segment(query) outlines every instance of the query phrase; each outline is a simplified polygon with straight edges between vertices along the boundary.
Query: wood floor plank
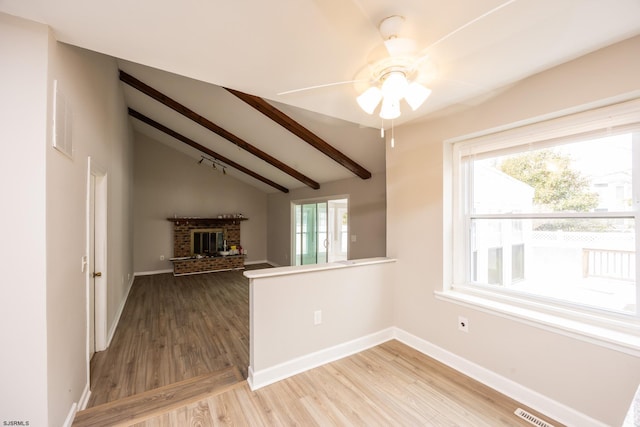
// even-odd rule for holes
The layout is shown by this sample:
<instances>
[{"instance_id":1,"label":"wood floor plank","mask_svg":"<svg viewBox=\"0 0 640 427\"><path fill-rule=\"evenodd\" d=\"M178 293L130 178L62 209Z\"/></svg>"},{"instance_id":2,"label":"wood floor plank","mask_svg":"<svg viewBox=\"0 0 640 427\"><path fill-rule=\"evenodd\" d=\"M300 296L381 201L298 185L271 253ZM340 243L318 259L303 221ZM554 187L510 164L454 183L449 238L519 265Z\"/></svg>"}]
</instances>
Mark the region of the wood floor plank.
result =
<instances>
[{"instance_id":1,"label":"wood floor plank","mask_svg":"<svg viewBox=\"0 0 640 427\"><path fill-rule=\"evenodd\" d=\"M79 412L76 416L73 423L73 427L100 426L128 426L173 410L181 410L192 403L201 401L213 394L226 392L232 387L245 382L237 367L230 367L217 372L211 373L142 393L123 398ZM191 413L188 417L194 417Z\"/></svg>"}]
</instances>

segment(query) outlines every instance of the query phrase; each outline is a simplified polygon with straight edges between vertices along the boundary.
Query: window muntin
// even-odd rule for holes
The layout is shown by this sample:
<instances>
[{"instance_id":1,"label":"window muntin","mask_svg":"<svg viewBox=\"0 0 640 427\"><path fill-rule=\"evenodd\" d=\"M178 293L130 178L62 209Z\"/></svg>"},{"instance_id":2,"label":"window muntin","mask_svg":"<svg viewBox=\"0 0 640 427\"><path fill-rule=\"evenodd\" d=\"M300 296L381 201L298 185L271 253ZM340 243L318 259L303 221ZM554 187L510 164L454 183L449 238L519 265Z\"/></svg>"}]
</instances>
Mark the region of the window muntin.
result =
<instances>
[{"instance_id":1,"label":"window muntin","mask_svg":"<svg viewBox=\"0 0 640 427\"><path fill-rule=\"evenodd\" d=\"M460 192L458 234L463 236L456 246L464 259L463 281L458 274L457 283L464 283L487 290L540 298L631 315L638 315L636 272L636 213L633 201L633 159L639 151L634 145L640 145L640 125L604 137L560 138L553 142L510 145L505 149L494 145L487 151L476 145L458 158L458 165L453 168L459 172ZM541 185L527 173L536 168L544 171L541 175L548 185Z\"/></svg>"}]
</instances>

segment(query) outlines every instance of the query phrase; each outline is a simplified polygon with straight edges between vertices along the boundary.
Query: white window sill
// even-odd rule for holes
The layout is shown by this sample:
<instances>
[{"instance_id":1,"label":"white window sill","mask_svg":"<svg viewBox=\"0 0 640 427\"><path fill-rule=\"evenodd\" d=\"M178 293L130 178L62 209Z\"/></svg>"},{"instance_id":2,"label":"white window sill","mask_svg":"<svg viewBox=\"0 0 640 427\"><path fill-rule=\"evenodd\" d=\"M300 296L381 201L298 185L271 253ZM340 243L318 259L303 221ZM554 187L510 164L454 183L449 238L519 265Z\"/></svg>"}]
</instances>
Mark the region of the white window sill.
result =
<instances>
[{"instance_id":1,"label":"white window sill","mask_svg":"<svg viewBox=\"0 0 640 427\"><path fill-rule=\"evenodd\" d=\"M448 290L446 291L436 291L435 295L437 299L461 305L540 328L545 330L574 338L635 356L640 358L640 329L637 323L603 319L562 308L550 308L537 303L514 298L473 294L465 291Z\"/></svg>"}]
</instances>

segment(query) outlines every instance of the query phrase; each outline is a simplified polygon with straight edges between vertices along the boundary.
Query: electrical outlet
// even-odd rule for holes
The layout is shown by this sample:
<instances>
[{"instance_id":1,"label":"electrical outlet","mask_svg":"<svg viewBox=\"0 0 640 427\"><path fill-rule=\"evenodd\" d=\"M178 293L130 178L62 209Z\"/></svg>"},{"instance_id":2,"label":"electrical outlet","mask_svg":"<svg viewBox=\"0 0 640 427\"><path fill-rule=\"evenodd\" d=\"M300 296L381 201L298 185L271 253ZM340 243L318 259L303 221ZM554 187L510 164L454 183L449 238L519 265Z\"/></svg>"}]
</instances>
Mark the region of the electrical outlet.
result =
<instances>
[{"instance_id":1,"label":"electrical outlet","mask_svg":"<svg viewBox=\"0 0 640 427\"><path fill-rule=\"evenodd\" d=\"M320 310L316 310L314 313L314 325L320 325L322 322L322 311Z\"/></svg>"},{"instance_id":2,"label":"electrical outlet","mask_svg":"<svg viewBox=\"0 0 640 427\"><path fill-rule=\"evenodd\" d=\"M459 330L464 332L467 333L469 332L469 322L467 318L462 316L459 316L458 319L458 328Z\"/></svg>"},{"instance_id":3,"label":"electrical outlet","mask_svg":"<svg viewBox=\"0 0 640 427\"><path fill-rule=\"evenodd\" d=\"M160 255L160 260L163 261L165 260L165 256L164 255Z\"/></svg>"}]
</instances>

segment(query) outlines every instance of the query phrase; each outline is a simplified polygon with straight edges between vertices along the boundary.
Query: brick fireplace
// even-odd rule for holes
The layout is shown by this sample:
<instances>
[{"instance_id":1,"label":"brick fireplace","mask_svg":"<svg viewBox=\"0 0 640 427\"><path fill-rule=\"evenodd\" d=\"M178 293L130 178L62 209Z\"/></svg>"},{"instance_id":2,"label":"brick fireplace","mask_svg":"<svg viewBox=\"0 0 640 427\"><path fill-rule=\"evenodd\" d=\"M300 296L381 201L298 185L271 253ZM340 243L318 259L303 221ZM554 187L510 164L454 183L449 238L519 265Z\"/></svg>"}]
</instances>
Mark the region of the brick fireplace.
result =
<instances>
[{"instance_id":1,"label":"brick fireplace","mask_svg":"<svg viewBox=\"0 0 640 427\"><path fill-rule=\"evenodd\" d=\"M217 248L209 248L206 254L200 254L194 253L194 244L193 239L194 231L221 231L228 248L235 246L239 249L240 243L241 222L248 218L204 218L181 217L167 219L174 224L174 255L171 259L174 266L174 275L180 275L228 270L243 269L245 256L241 254L223 256L218 253Z\"/></svg>"}]
</instances>

